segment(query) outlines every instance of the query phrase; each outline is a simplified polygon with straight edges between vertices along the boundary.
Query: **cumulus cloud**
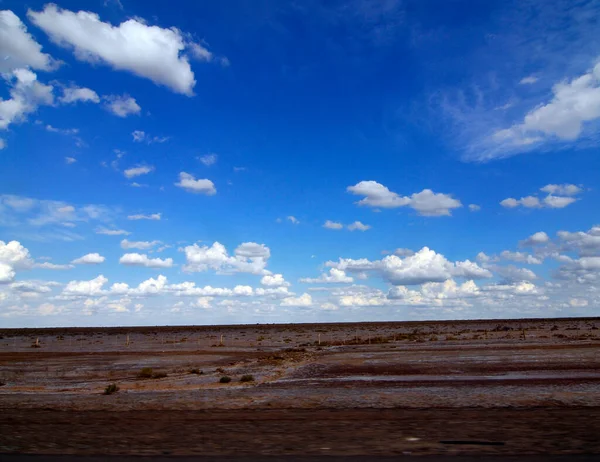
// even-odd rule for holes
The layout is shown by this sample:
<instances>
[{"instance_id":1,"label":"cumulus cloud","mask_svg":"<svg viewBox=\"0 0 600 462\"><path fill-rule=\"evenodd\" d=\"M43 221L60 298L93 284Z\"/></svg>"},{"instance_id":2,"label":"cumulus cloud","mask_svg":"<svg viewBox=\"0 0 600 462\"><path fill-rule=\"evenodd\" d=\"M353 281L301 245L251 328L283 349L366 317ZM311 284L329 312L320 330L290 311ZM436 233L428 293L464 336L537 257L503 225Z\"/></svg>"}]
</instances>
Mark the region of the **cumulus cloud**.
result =
<instances>
[{"instance_id":1,"label":"cumulus cloud","mask_svg":"<svg viewBox=\"0 0 600 462\"><path fill-rule=\"evenodd\" d=\"M520 245L524 247L529 247L538 245L548 243L550 239L548 235L545 232L541 231L533 234L524 240L520 241Z\"/></svg>"},{"instance_id":2,"label":"cumulus cloud","mask_svg":"<svg viewBox=\"0 0 600 462\"><path fill-rule=\"evenodd\" d=\"M289 282L285 281L282 274L273 274L271 275L266 275L261 278L260 283L265 286L270 287L288 287L290 286Z\"/></svg>"},{"instance_id":3,"label":"cumulus cloud","mask_svg":"<svg viewBox=\"0 0 600 462\"><path fill-rule=\"evenodd\" d=\"M251 243L253 242L244 243L237 247L233 255L229 255L224 245L218 242L214 242L211 246L200 246L196 244L180 249L185 253L186 259L186 265L183 267L184 271L193 272L199 272L206 271L210 269L214 270L218 273L224 274L240 272L266 275L271 273L265 269L270 255L270 249L263 244Z\"/></svg>"},{"instance_id":4,"label":"cumulus cloud","mask_svg":"<svg viewBox=\"0 0 600 462\"><path fill-rule=\"evenodd\" d=\"M175 183L175 186L182 188L188 192L209 195L214 195L217 191L215 187L213 182L207 179L197 179L192 175L185 172L180 172L179 177L179 182Z\"/></svg>"},{"instance_id":5,"label":"cumulus cloud","mask_svg":"<svg viewBox=\"0 0 600 462\"><path fill-rule=\"evenodd\" d=\"M199 161L206 166L211 166L215 164L217 162L218 156L217 154L211 153L212 154L207 154L198 158Z\"/></svg>"},{"instance_id":6,"label":"cumulus cloud","mask_svg":"<svg viewBox=\"0 0 600 462\"><path fill-rule=\"evenodd\" d=\"M108 282L108 279L102 275L88 281L70 281L65 287L62 292L62 295L66 297L92 297L104 294L103 286Z\"/></svg>"},{"instance_id":7,"label":"cumulus cloud","mask_svg":"<svg viewBox=\"0 0 600 462\"><path fill-rule=\"evenodd\" d=\"M528 208L563 208L573 203L578 199L573 196L582 192L581 188L575 185L569 184L564 184L560 185L554 184L549 184L539 189L548 194L541 200L535 196L527 196L520 199L508 198L501 201L499 204L506 208L515 208L521 206Z\"/></svg>"},{"instance_id":8,"label":"cumulus cloud","mask_svg":"<svg viewBox=\"0 0 600 462\"><path fill-rule=\"evenodd\" d=\"M130 220L153 220L157 221L161 220L161 213L156 213L152 214L146 214L148 215L143 214L139 214L129 215L127 218Z\"/></svg>"},{"instance_id":9,"label":"cumulus cloud","mask_svg":"<svg viewBox=\"0 0 600 462\"><path fill-rule=\"evenodd\" d=\"M346 275L345 271L335 268L330 268L329 274L325 273L321 274L318 278L304 278L300 279L300 282L307 283L353 283L353 278Z\"/></svg>"},{"instance_id":10,"label":"cumulus cloud","mask_svg":"<svg viewBox=\"0 0 600 462\"><path fill-rule=\"evenodd\" d=\"M53 70L60 64L48 54L42 52L42 47L27 31L26 27L19 18L10 10L0 11L0 55L2 58L0 61L0 73L7 73L19 68L29 68L47 71Z\"/></svg>"},{"instance_id":11,"label":"cumulus cloud","mask_svg":"<svg viewBox=\"0 0 600 462\"><path fill-rule=\"evenodd\" d=\"M0 130L6 130L10 124L20 122L24 120L27 114L35 112L40 105L54 105L54 100L53 87L42 83L37 80L37 75L30 70L21 68L2 75L6 82L9 88L10 99L0 99Z\"/></svg>"},{"instance_id":12,"label":"cumulus cloud","mask_svg":"<svg viewBox=\"0 0 600 462\"><path fill-rule=\"evenodd\" d=\"M582 231L575 232L561 231L557 233L562 250L575 251L583 256L588 256L600 253L600 226L594 226L586 232Z\"/></svg>"},{"instance_id":13,"label":"cumulus cloud","mask_svg":"<svg viewBox=\"0 0 600 462\"><path fill-rule=\"evenodd\" d=\"M515 146L541 143L554 140L565 141L573 141L580 137L585 128L585 124L600 118L600 64L596 64L590 71L569 81L557 82L552 89L553 97L548 103L540 105L528 112L522 121L506 129L499 130L493 135L494 139L500 142Z\"/></svg>"},{"instance_id":14,"label":"cumulus cloud","mask_svg":"<svg viewBox=\"0 0 600 462\"><path fill-rule=\"evenodd\" d=\"M435 193L429 189L425 189L419 193L415 193L410 196L401 196L396 193L391 191L383 185L375 181L362 181L346 189L349 193L366 197L357 202L358 205L382 208L395 208L407 206L417 211L418 214L424 216L447 216L451 215L451 211L456 208L462 207L461 202L453 198L449 195L441 193Z\"/></svg>"},{"instance_id":15,"label":"cumulus cloud","mask_svg":"<svg viewBox=\"0 0 600 462\"><path fill-rule=\"evenodd\" d=\"M288 297L283 299L280 304L281 306L300 307L306 307L311 306L313 302L310 294L305 293L298 297Z\"/></svg>"},{"instance_id":16,"label":"cumulus cloud","mask_svg":"<svg viewBox=\"0 0 600 462\"><path fill-rule=\"evenodd\" d=\"M354 231L356 230L364 232L372 227L369 225L364 224L360 221L356 221L346 227L349 229L347 230Z\"/></svg>"},{"instance_id":17,"label":"cumulus cloud","mask_svg":"<svg viewBox=\"0 0 600 462\"><path fill-rule=\"evenodd\" d=\"M105 101L105 108L117 116L124 118L130 115L135 114L139 114L141 111L141 107L137 104L136 100L128 95L110 95L104 97Z\"/></svg>"},{"instance_id":18,"label":"cumulus cloud","mask_svg":"<svg viewBox=\"0 0 600 462\"><path fill-rule=\"evenodd\" d=\"M396 255L389 255L381 260L371 261L364 259L355 260L349 259L341 259L337 262L326 262L326 266L346 271L371 271L375 270L381 273L384 278L395 285L409 285L422 284L428 282L443 282L454 277L462 277L469 279L492 278L492 273L487 269L481 267L475 263L468 260L453 262L448 261L444 256L426 247L422 249L414 254L403 258Z\"/></svg>"},{"instance_id":19,"label":"cumulus cloud","mask_svg":"<svg viewBox=\"0 0 600 462\"><path fill-rule=\"evenodd\" d=\"M576 195L582 192L582 188L576 185L572 184L549 184L539 189L549 194L571 196Z\"/></svg>"},{"instance_id":20,"label":"cumulus cloud","mask_svg":"<svg viewBox=\"0 0 600 462\"><path fill-rule=\"evenodd\" d=\"M156 258L149 258L146 254L132 253L127 253L120 258L119 263L128 266L141 266L151 268L169 268L173 266L173 259L171 258L164 259Z\"/></svg>"},{"instance_id":21,"label":"cumulus cloud","mask_svg":"<svg viewBox=\"0 0 600 462\"><path fill-rule=\"evenodd\" d=\"M471 212L476 212L481 210L481 206L474 204L469 204L468 207Z\"/></svg>"},{"instance_id":22,"label":"cumulus cloud","mask_svg":"<svg viewBox=\"0 0 600 462\"><path fill-rule=\"evenodd\" d=\"M532 255L521 252L516 252L505 250L500 253L500 258L511 261L529 264L533 264L537 265L542 264L543 261L539 258Z\"/></svg>"},{"instance_id":23,"label":"cumulus cloud","mask_svg":"<svg viewBox=\"0 0 600 462\"><path fill-rule=\"evenodd\" d=\"M20 242L16 241L5 242L0 240L0 283L4 283L13 282L17 269L25 269L30 267L33 265L33 261L30 256L28 249L23 246Z\"/></svg>"},{"instance_id":24,"label":"cumulus cloud","mask_svg":"<svg viewBox=\"0 0 600 462\"><path fill-rule=\"evenodd\" d=\"M72 157L65 157L65 163L69 165L77 162L77 159Z\"/></svg>"},{"instance_id":25,"label":"cumulus cloud","mask_svg":"<svg viewBox=\"0 0 600 462\"><path fill-rule=\"evenodd\" d=\"M144 165L140 165L135 167L134 167L124 170L124 175L129 179L139 176L147 174L152 172L155 170L154 166Z\"/></svg>"},{"instance_id":26,"label":"cumulus cloud","mask_svg":"<svg viewBox=\"0 0 600 462\"><path fill-rule=\"evenodd\" d=\"M290 215L285 218L293 224L298 224L301 222L295 217Z\"/></svg>"},{"instance_id":27,"label":"cumulus cloud","mask_svg":"<svg viewBox=\"0 0 600 462\"><path fill-rule=\"evenodd\" d=\"M100 102L100 98L96 92L88 88L82 87L73 86L69 87L63 87L63 95L59 99L60 102L64 104L73 104L79 102L87 102L98 103Z\"/></svg>"},{"instance_id":28,"label":"cumulus cloud","mask_svg":"<svg viewBox=\"0 0 600 462\"><path fill-rule=\"evenodd\" d=\"M102 21L97 14L84 11L74 12L60 8L53 4L47 4L42 11L36 12L29 9L28 14L29 19L48 34L51 40L63 47L72 48L77 59L93 63L104 63L115 69L128 71L138 76L149 79L159 85L163 85L175 92L191 96L196 82L187 57L184 53L186 47L190 47L190 43L176 27L164 28L149 25L143 20L136 18L129 19L116 26ZM197 56L200 49L205 48L195 42L191 48L192 53ZM209 56L207 49L204 57Z\"/></svg>"},{"instance_id":29,"label":"cumulus cloud","mask_svg":"<svg viewBox=\"0 0 600 462\"><path fill-rule=\"evenodd\" d=\"M334 230L340 230L346 227L350 231L354 231L356 230L364 232L372 228L370 225L366 225L359 221L356 221L346 226L342 223L329 220L327 220L323 225L324 228Z\"/></svg>"},{"instance_id":30,"label":"cumulus cloud","mask_svg":"<svg viewBox=\"0 0 600 462\"><path fill-rule=\"evenodd\" d=\"M513 265L504 266L498 265L492 265L487 268L490 268L500 276L502 277L503 283L507 284L519 282L524 281L532 281L537 279L537 275L531 270L527 268L523 268L517 267Z\"/></svg>"},{"instance_id":31,"label":"cumulus cloud","mask_svg":"<svg viewBox=\"0 0 600 462\"><path fill-rule=\"evenodd\" d=\"M324 223L323 227L329 229L335 230L339 230L343 229L343 224L338 222L330 221L332 220L328 220Z\"/></svg>"},{"instance_id":32,"label":"cumulus cloud","mask_svg":"<svg viewBox=\"0 0 600 462\"><path fill-rule=\"evenodd\" d=\"M99 264L104 262L105 261L105 257L100 255L99 253L89 253L72 261L71 263L74 264Z\"/></svg>"}]
</instances>

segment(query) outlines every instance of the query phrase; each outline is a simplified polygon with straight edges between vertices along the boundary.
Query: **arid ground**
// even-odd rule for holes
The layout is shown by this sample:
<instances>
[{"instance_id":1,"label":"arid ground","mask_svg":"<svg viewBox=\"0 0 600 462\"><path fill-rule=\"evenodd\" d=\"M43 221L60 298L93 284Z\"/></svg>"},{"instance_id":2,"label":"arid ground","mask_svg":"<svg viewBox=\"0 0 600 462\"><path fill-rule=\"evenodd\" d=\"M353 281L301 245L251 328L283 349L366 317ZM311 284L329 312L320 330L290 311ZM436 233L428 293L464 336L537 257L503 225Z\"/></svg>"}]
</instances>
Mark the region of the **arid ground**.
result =
<instances>
[{"instance_id":1,"label":"arid ground","mask_svg":"<svg viewBox=\"0 0 600 462\"><path fill-rule=\"evenodd\" d=\"M0 453L91 454L329 455L466 454L557 454L600 453L600 319L586 319L334 324L270 325L190 327L92 328L0 330ZM119 391L104 394L110 384L115 384Z\"/></svg>"}]
</instances>

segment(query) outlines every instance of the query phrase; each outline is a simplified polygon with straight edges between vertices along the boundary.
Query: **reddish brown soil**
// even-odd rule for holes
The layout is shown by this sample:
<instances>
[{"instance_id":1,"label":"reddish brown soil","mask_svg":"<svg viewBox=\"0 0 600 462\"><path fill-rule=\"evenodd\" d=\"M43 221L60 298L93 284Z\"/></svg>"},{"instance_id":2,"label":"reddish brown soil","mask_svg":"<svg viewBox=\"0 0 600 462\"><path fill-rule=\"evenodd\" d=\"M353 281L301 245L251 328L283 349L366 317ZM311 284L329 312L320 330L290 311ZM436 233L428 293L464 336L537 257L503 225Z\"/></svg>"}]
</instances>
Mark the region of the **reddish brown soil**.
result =
<instances>
[{"instance_id":1,"label":"reddish brown soil","mask_svg":"<svg viewBox=\"0 0 600 462\"><path fill-rule=\"evenodd\" d=\"M600 453L600 370L600 321L593 319L566 320L351 324L284 326L236 326L193 328L77 329L0 332L0 452L108 454L301 454L502 453ZM440 444L440 440L505 443L497 446ZM146 366L164 378L140 378L139 373ZM109 397L102 393L108 384L116 383L121 390ZM244 374L251 374L255 380L248 383L239 382ZM217 383L225 374L233 379L229 384Z\"/></svg>"}]
</instances>

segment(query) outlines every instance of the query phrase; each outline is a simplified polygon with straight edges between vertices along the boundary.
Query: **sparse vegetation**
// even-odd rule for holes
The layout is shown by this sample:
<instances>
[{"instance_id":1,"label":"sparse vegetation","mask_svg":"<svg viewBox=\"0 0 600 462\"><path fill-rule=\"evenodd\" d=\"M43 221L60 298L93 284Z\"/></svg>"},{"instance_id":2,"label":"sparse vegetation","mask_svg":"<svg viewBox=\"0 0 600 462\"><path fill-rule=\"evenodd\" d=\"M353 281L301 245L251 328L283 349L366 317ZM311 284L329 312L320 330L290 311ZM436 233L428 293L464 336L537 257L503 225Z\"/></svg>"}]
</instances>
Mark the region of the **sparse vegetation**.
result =
<instances>
[{"instance_id":1,"label":"sparse vegetation","mask_svg":"<svg viewBox=\"0 0 600 462\"><path fill-rule=\"evenodd\" d=\"M243 375L240 379L240 382L252 382L254 381L254 377L252 375L248 374L245 374L247 375Z\"/></svg>"},{"instance_id":2,"label":"sparse vegetation","mask_svg":"<svg viewBox=\"0 0 600 462\"><path fill-rule=\"evenodd\" d=\"M203 373L203 371L197 368L191 368L188 372L191 374L202 375Z\"/></svg>"},{"instance_id":3,"label":"sparse vegetation","mask_svg":"<svg viewBox=\"0 0 600 462\"><path fill-rule=\"evenodd\" d=\"M114 384L109 384L105 389L103 394L106 395L110 395L115 393L119 391L120 388L115 384L113 383Z\"/></svg>"},{"instance_id":4,"label":"sparse vegetation","mask_svg":"<svg viewBox=\"0 0 600 462\"><path fill-rule=\"evenodd\" d=\"M138 374L138 378L152 378L153 374L153 369L149 367L145 367L141 369L141 370Z\"/></svg>"},{"instance_id":5,"label":"sparse vegetation","mask_svg":"<svg viewBox=\"0 0 600 462\"><path fill-rule=\"evenodd\" d=\"M219 381L219 383L226 384L231 382L231 378L228 376L222 376Z\"/></svg>"},{"instance_id":6,"label":"sparse vegetation","mask_svg":"<svg viewBox=\"0 0 600 462\"><path fill-rule=\"evenodd\" d=\"M153 369L149 367L146 367L141 369L137 376L138 378L147 379L157 379L164 378L168 376L165 372L153 372Z\"/></svg>"}]
</instances>

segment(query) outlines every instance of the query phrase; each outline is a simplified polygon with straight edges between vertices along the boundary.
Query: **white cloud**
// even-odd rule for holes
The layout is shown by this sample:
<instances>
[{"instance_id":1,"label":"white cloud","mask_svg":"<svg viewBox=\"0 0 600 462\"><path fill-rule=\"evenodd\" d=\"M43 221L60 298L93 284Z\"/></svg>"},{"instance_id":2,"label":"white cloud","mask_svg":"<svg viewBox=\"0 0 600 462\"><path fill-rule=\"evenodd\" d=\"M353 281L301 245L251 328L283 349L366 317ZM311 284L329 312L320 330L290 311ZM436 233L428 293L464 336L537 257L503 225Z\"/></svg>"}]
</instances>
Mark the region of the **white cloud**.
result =
<instances>
[{"instance_id":1,"label":"white cloud","mask_svg":"<svg viewBox=\"0 0 600 462\"><path fill-rule=\"evenodd\" d=\"M298 224L301 222L293 216L290 215L285 218L293 224Z\"/></svg>"},{"instance_id":2,"label":"white cloud","mask_svg":"<svg viewBox=\"0 0 600 462\"><path fill-rule=\"evenodd\" d=\"M54 105L53 87L39 82L36 74L26 69L16 69L10 73L1 75L6 81L9 88L10 99L4 100L0 98L0 130L6 130L11 123L20 122L24 119L27 114L35 112L40 105Z\"/></svg>"},{"instance_id":3,"label":"white cloud","mask_svg":"<svg viewBox=\"0 0 600 462\"><path fill-rule=\"evenodd\" d=\"M152 259L147 256L148 255L136 253L127 253L120 258L119 263L128 266L142 266L150 268L169 268L173 266L173 259L171 258L164 259L156 258Z\"/></svg>"},{"instance_id":4,"label":"white cloud","mask_svg":"<svg viewBox=\"0 0 600 462\"><path fill-rule=\"evenodd\" d=\"M324 265L346 271L358 272L375 270L380 272L386 280L396 285L411 285L429 282L443 282L454 277L463 277L467 279L476 279L493 277L488 269L482 268L475 263L468 260L453 262L448 261L444 256L424 246L421 250L412 255L402 258L396 255L389 255L381 260L371 261L364 259L357 260L347 259L341 259L337 262L328 261Z\"/></svg>"},{"instance_id":5,"label":"white cloud","mask_svg":"<svg viewBox=\"0 0 600 462\"><path fill-rule=\"evenodd\" d=\"M137 104L136 100L128 95L111 95L103 97L106 101L105 106L108 110L119 117L125 118L129 115L134 114L139 114L141 111L141 107Z\"/></svg>"},{"instance_id":6,"label":"white cloud","mask_svg":"<svg viewBox=\"0 0 600 462\"><path fill-rule=\"evenodd\" d=\"M158 143L163 143L169 140L170 137L151 136L143 131L139 130L132 131L133 142L146 142L147 144Z\"/></svg>"},{"instance_id":7,"label":"white cloud","mask_svg":"<svg viewBox=\"0 0 600 462\"><path fill-rule=\"evenodd\" d=\"M0 150L2 150L6 148L7 144L5 140L1 138L0 139Z\"/></svg>"},{"instance_id":8,"label":"white cloud","mask_svg":"<svg viewBox=\"0 0 600 462\"><path fill-rule=\"evenodd\" d=\"M31 266L34 268L44 269L51 270L60 270L58 271L66 270L74 268L75 267L71 264L56 264L49 262L45 262L41 263L35 263Z\"/></svg>"},{"instance_id":9,"label":"white cloud","mask_svg":"<svg viewBox=\"0 0 600 462\"><path fill-rule=\"evenodd\" d=\"M135 249L144 250L149 249L157 245L161 244L161 241L156 240L152 241L130 241L126 239L123 239L120 244L122 249Z\"/></svg>"},{"instance_id":10,"label":"white cloud","mask_svg":"<svg viewBox=\"0 0 600 462\"><path fill-rule=\"evenodd\" d=\"M0 11L0 57L0 73L7 73L19 68L29 68L47 71L55 70L59 63L53 59L50 55L42 52L42 46L28 33L26 28L19 18L10 10Z\"/></svg>"},{"instance_id":11,"label":"white cloud","mask_svg":"<svg viewBox=\"0 0 600 462\"><path fill-rule=\"evenodd\" d=\"M534 76L528 76L523 78L522 78L519 83L522 85L532 84L537 82L538 80L538 78Z\"/></svg>"},{"instance_id":12,"label":"white cloud","mask_svg":"<svg viewBox=\"0 0 600 462\"><path fill-rule=\"evenodd\" d=\"M573 298L569 300L569 304L573 307L584 307L588 306L589 303L588 300L584 299L577 298Z\"/></svg>"},{"instance_id":13,"label":"white cloud","mask_svg":"<svg viewBox=\"0 0 600 462\"><path fill-rule=\"evenodd\" d=\"M481 206L480 206L476 204L469 204L468 207L471 212L476 212L481 210Z\"/></svg>"},{"instance_id":14,"label":"white cloud","mask_svg":"<svg viewBox=\"0 0 600 462\"><path fill-rule=\"evenodd\" d=\"M21 294L25 294L29 297L52 292L52 287L58 285L57 283L51 282L28 280L30 281L18 281L10 284L10 289Z\"/></svg>"},{"instance_id":15,"label":"white cloud","mask_svg":"<svg viewBox=\"0 0 600 462\"><path fill-rule=\"evenodd\" d=\"M353 231L358 230L363 232L371 228L371 226L369 225L364 224L359 221L356 221L351 224L347 226L348 230Z\"/></svg>"},{"instance_id":16,"label":"white cloud","mask_svg":"<svg viewBox=\"0 0 600 462\"><path fill-rule=\"evenodd\" d=\"M147 174L152 172L155 170L154 166L143 165L139 165L139 166L134 167L124 170L124 175L129 179L139 176Z\"/></svg>"},{"instance_id":17,"label":"white cloud","mask_svg":"<svg viewBox=\"0 0 600 462\"><path fill-rule=\"evenodd\" d=\"M353 278L346 275L345 271L335 268L330 268L329 274L323 273L317 278L304 278L300 279L300 282L307 283L353 283Z\"/></svg>"},{"instance_id":18,"label":"white cloud","mask_svg":"<svg viewBox=\"0 0 600 462\"><path fill-rule=\"evenodd\" d=\"M95 230L96 235L97 234L108 235L116 236L114 235L127 235L132 234L129 232L124 230L116 229L111 229L100 227Z\"/></svg>"},{"instance_id":19,"label":"white cloud","mask_svg":"<svg viewBox=\"0 0 600 462\"><path fill-rule=\"evenodd\" d=\"M338 222L330 221L332 220L328 220L324 223L323 227L329 229L335 230L339 230L343 229L343 224Z\"/></svg>"},{"instance_id":20,"label":"white cloud","mask_svg":"<svg viewBox=\"0 0 600 462\"><path fill-rule=\"evenodd\" d=\"M72 164L78 161L76 160L78 159L71 157L65 157L65 162L68 164Z\"/></svg>"},{"instance_id":21,"label":"white cloud","mask_svg":"<svg viewBox=\"0 0 600 462\"><path fill-rule=\"evenodd\" d=\"M571 196L576 195L582 192L582 188L576 185L572 184L549 184L539 189L543 192L550 194L556 194L566 196Z\"/></svg>"},{"instance_id":22,"label":"white cloud","mask_svg":"<svg viewBox=\"0 0 600 462\"><path fill-rule=\"evenodd\" d=\"M217 162L218 156L217 154L211 153L212 154L207 154L203 156L198 158L198 160L206 166L211 166L215 164Z\"/></svg>"},{"instance_id":23,"label":"white cloud","mask_svg":"<svg viewBox=\"0 0 600 462\"><path fill-rule=\"evenodd\" d=\"M196 180L194 176L185 172L180 172L179 177L179 182L174 185L181 188L189 192L202 194L209 195L213 195L217 192L213 182L207 179L198 179Z\"/></svg>"},{"instance_id":24,"label":"white cloud","mask_svg":"<svg viewBox=\"0 0 600 462\"><path fill-rule=\"evenodd\" d=\"M60 102L64 104L71 104L79 102L85 102L100 103L100 98L96 92L88 88L72 86L63 88L63 95L59 99Z\"/></svg>"},{"instance_id":25,"label":"white cloud","mask_svg":"<svg viewBox=\"0 0 600 462\"><path fill-rule=\"evenodd\" d=\"M266 275L262 277L260 283L265 286L270 287L289 287L290 283L286 281L281 274L274 274L270 275Z\"/></svg>"},{"instance_id":26,"label":"white cloud","mask_svg":"<svg viewBox=\"0 0 600 462\"><path fill-rule=\"evenodd\" d=\"M311 306L313 302L310 294L305 293L298 297L288 297L283 299L280 304L282 306L305 307Z\"/></svg>"},{"instance_id":27,"label":"white cloud","mask_svg":"<svg viewBox=\"0 0 600 462\"><path fill-rule=\"evenodd\" d=\"M265 269L267 261L270 256L270 249L263 244L250 243L244 243L237 247L234 256L230 256L224 246L218 242L214 242L210 247L196 244L180 249L185 252L186 258L186 265L183 267L184 271L193 272L200 272L212 269L222 274L241 272L256 274L271 274Z\"/></svg>"},{"instance_id":28,"label":"white cloud","mask_svg":"<svg viewBox=\"0 0 600 462\"><path fill-rule=\"evenodd\" d=\"M197 299L195 304L194 305L195 307L204 309L208 309L212 308L210 302L214 299L211 297L201 297Z\"/></svg>"},{"instance_id":29,"label":"white cloud","mask_svg":"<svg viewBox=\"0 0 600 462\"><path fill-rule=\"evenodd\" d=\"M99 264L104 262L105 261L105 257L100 255L99 253L90 253L76 259L71 262L73 264Z\"/></svg>"},{"instance_id":30,"label":"white cloud","mask_svg":"<svg viewBox=\"0 0 600 462\"><path fill-rule=\"evenodd\" d=\"M522 281L531 281L537 279L537 276L534 272L527 268L520 268L513 265L504 266L496 265L487 266L502 277L505 283L514 283Z\"/></svg>"},{"instance_id":31,"label":"white cloud","mask_svg":"<svg viewBox=\"0 0 600 462\"><path fill-rule=\"evenodd\" d=\"M414 255L415 253L413 250L405 248L396 248L398 249L394 250L393 254L400 257L405 257Z\"/></svg>"},{"instance_id":32,"label":"white cloud","mask_svg":"<svg viewBox=\"0 0 600 462\"><path fill-rule=\"evenodd\" d=\"M499 204L506 208L514 208L521 206L528 208L540 208L544 207L549 208L563 208L575 202L578 198L571 197L584 191L578 186L570 184L549 184L539 189L548 194L541 202L538 197L532 196L527 196L518 200L514 198L508 198L501 201ZM562 196L554 195L556 194L562 194Z\"/></svg>"},{"instance_id":33,"label":"white cloud","mask_svg":"<svg viewBox=\"0 0 600 462\"><path fill-rule=\"evenodd\" d=\"M139 214L129 215L127 218L130 220L153 220L157 221L161 220L161 213L155 213L153 214L147 214L149 215Z\"/></svg>"},{"instance_id":34,"label":"white cloud","mask_svg":"<svg viewBox=\"0 0 600 462\"><path fill-rule=\"evenodd\" d=\"M534 265L542 264L542 260L534 256L520 252L514 252L506 250L500 253L500 257L503 259L512 261L517 262L529 264L536 264Z\"/></svg>"},{"instance_id":35,"label":"white cloud","mask_svg":"<svg viewBox=\"0 0 600 462\"><path fill-rule=\"evenodd\" d=\"M68 297L92 297L104 294L103 287L108 281L108 279L102 275L100 275L94 279L87 281L70 281L62 291L62 295Z\"/></svg>"},{"instance_id":36,"label":"white cloud","mask_svg":"<svg viewBox=\"0 0 600 462\"><path fill-rule=\"evenodd\" d=\"M421 294L425 299L434 300L443 300L475 297L481 294L478 286L472 280L466 281L462 284L457 284L455 280L450 279L442 283L425 283L421 288Z\"/></svg>"},{"instance_id":37,"label":"white cloud","mask_svg":"<svg viewBox=\"0 0 600 462\"><path fill-rule=\"evenodd\" d=\"M553 98L545 104L541 104L527 112L522 121L514 124L508 128L496 131L492 136L492 140L502 145L506 145L506 149L531 145L536 146L550 142L572 142L584 135L587 124L600 118L600 62L587 72L569 81L565 80L556 83L552 89Z\"/></svg>"},{"instance_id":38,"label":"white cloud","mask_svg":"<svg viewBox=\"0 0 600 462\"><path fill-rule=\"evenodd\" d=\"M425 189L419 193L415 193L410 196L400 196L383 185L375 181L361 181L355 185L347 187L347 191L353 194L367 196L357 202L358 205L365 206L387 208L395 208L407 206L415 210L422 216L450 216L452 209L462 207L462 204L457 200L446 194L436 193L429 189Z\"/></svg>"},{"instance_id":39,"label":"white cloud","mask_svg":"<svg viewBox=\"0 0 600 462\"><path fill-rule=\"evenodd\" d=\"M550 239L546 233L542 231L533 234L526 239L522 241L520 241L520 245L526 247L538 245L547 243Z\"/></svg>"},{"instance_id":40,"label":"white cloud","mask_svg":"<svg viewBox=\"0 0 600 462\"><path fill-rule=\"evenodd\" d=\"M600 226L595 226L586 232L580 231L576 232L558 231L557 235L564 250L572 250L576 251L583 256L593 255L600 252Z\"/></svg>"},{"instance_id":41,"label":"white cloud","mask_svg":"<svg viewBox=\"0 0 600 462\"><path fill-rule=\"evenodd\" d=\"M45 128L46 128L47 131L55 133L59 133L65 135L75 135L79 133L79 129L75 128L69 129L60 129L48 124Z\"/></svg>"},{"instance_id":42,"label":"white cloud","mask_svg":"<svg viewBox=\"0 0 600 462\"><path fill-rule=\"evenodd\" d=\"M84 11L74 12L62 9L52 4L46 4L43 11L37 12L29 10L27 15L31 21L46 32L54 42L63 47L72 47L77 59L94 63L103 62L118 70L124 70L149 79L159 85L164 85L175 92L191 96L196 82L187 57L183 52L188 44L181 32L175 27L163 28L146 24L143 20L135 18L129 19L118 26L114 26L106 22L102 22L97 14ZM201 46L195 43L191 50L196 57Z\"/></svg>"},{"instance_id":43,"label":"white cloud","mask_svg":"<svg viewBox=\"0 0 600 462\"><path fill-rule=\"evenodd\" d=\"M23 246L20 242L16 241L5 242L0 240L0 262L16 268L22 268L29 267L32 263L28 249Z\"/></svg>"},{"instance_id":44,"label":"white cloud","mask_svg":"<svg viewBox=\"0 0 600 462\"><path fill-rule=\"evenodd\" d=\"M544 198L544 202L547 207L552 208L563 208L571 204L578 199L571 197L564 197L549 195Z\"/></svg>"}]
</instances>

